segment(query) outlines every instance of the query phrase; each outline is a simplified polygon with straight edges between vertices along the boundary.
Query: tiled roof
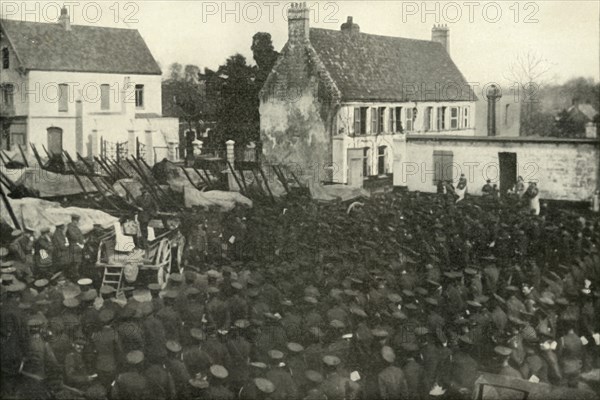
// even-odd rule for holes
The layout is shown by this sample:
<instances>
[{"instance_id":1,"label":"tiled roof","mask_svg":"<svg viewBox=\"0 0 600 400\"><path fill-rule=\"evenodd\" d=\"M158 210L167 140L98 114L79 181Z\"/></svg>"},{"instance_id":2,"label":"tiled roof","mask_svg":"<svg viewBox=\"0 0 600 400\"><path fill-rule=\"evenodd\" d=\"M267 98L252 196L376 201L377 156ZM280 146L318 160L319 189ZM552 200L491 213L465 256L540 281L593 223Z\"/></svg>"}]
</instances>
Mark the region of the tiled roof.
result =
<instances>
[{"instance_id":1,"label":"tiled roof","mask_svg":"<svg viewBox=\"0 0 600 400\"><path fill-rule=\"evenodd\" d=\"M58 23L47 23L29 22L3 19L0 23L14 49L22 67L27 70L61 71L160 75L161 71L138 30L90 26L72 25L70 31L65 30L63 26Z\"/></svg>"},{"instance_id":2,"label":"tiled roof","mask_svg":"<svg viewBox=\"0 0 600 400\"><path fill-rule=\"evenodd\" d=\"M343 101L473 101L477 99L461 73L441 44L431 41L382 36L362 33L354 33L315 28L310 28L310 42L341 92Z\"/></svg>"}]
</instances>

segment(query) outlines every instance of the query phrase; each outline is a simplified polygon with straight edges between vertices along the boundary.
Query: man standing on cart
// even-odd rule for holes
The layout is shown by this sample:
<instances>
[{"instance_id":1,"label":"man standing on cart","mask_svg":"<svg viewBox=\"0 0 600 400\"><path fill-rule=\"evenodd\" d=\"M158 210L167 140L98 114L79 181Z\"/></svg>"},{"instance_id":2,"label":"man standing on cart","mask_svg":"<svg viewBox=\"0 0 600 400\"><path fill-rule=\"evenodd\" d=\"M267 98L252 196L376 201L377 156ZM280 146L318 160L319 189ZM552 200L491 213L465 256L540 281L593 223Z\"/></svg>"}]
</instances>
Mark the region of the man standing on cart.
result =
<instances>
[{"instance_id":1,"label":"man standing on cart","mask_svg":"<svg viewBox=\"0 0 600 400\"><path fill-rule=\"evenodd\" d=\"M78 279L79 275L79 268L82 262L85 239L82 232L79 227L80 216L77 214L71 214L71 222L67 225L66 236L69 243L70 257L70 267L68 273L69 278L74 281Z\"/></svg>"}]
</instances>

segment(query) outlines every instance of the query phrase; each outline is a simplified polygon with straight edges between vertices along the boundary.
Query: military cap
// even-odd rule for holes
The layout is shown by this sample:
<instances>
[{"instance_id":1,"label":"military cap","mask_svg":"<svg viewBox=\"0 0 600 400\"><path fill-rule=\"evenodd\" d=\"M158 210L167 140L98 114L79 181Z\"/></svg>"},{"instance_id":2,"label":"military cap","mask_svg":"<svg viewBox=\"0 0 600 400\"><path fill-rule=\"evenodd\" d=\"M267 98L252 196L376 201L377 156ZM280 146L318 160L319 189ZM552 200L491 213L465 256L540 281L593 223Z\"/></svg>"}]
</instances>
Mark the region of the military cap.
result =
<instances>
[{"instance_id":1,"label":"military cap","mask_svg":"<svg viewBox=\"0 0 600 400\"><path fill-rule=\"evenodd\" d=\"M257 297L259 295L259 291L255 288L252 288L247 291L247 295L252 298L255 297Z\"/></svg>"},{"instance_id":2,"label":"military cap","mask_svg":"<svg viewBox=\"0 0 600 400\"><path fill-rule=\"evenodd\" d=\"M9 260L2 262L2 267L0 270L3 273L13 273L17 270L15 269L17 268L13 267L14 263L13 261Z\"/></svg>"},{"instance_id":3,"label":"military cap","mask_svg":"<svg viewBox=\"0 0 600 400\"><path fill-rule=\"evenodd\" d=\"M304 301L310 304L317 304L318 302L318 301L315 297L309 296L305 296L304 299Z\"/></svg>"},{"instance_id":4,"label":"military cap","mask_svg":"<svg viewBox=\"0 0 600 400\"><path fill-rule=\"evenodd\" d=\"M287 299L285 299L280 302L280 304L281 304L285 306L293 306L293 302Z\"/></svg>"},{"instance_id":5,"label":"military cap","mask_svg":"<svg viewBox=\"0 0 600 400\"><path fill-rule=\"evenodd\" d=\"M422 296L426 296L428 295L428 291L425 288L421 287L417 287L416 289L415 287L415 292Z\"/></svg>"},{"instance_id":6,"label":"military cap","mask_svg":"<svg viewBox=\"0 0 600 400\"><path fill-rule=\"evenodd\" d=\"M256 368L263 369L267 369L267 365L265 363L261 362L250 362L249 365L254 367Z\"/></svg>"},{"instance_id":7,"label":"military cap","mask_svg":"<svg viewBox=\"0 0 600 400\"><path fill-rule=\"evenodd\" d=\"M81 218L79 214L73 213L71 215L71 219L74 220L80 220L80 218Z\"/></svg>"},{"instance_id":8,"label":"military cap","mask_svg":"<svg viewBox=\"0 0 600 400\"><path fill-rule=\"evenodd\" d=\"M20 292L26 289L26 284L22 282L17 280L13 280L13 283L12 283L6 287L6 289L7 291L15 293L16 292Z\"/></svg>"},{"instance_id":9,"label":"military cap","mask_svg":"<svg viewBox=\"0 0 600 400\"><path fill-rule=\"evenodd\" d=\"M480 258L484 260L491 261L497 260L495 259L497 258L493 255L487 255L485 256L481 256Z\"/></svg>"},{"instance_id":10,"label":"military cap","mask_svg":"<svg viewBox=\"0 0 600 400\"><path fill-rule=\"evenodd\" d=\"M439 282L436 281L431 279L427 279L426 282L432 286L436 288L440 287L441 286Z\"/></svg>"},{"instance_id":11,"label":"military cap","mask_svg":"<svg viewBox=\"0 0 600 400\"><path fill-rule=\"evenodd\" d=\"M214 286L209 286L207 289L207 293L211 294L215 294L220 292L220 289Z\"/></svg>"},{"instance_id":12,"label":"military cap","mask_svg":"<svg viewBox=\"0 0 600 400\"><path fill-rule=\"evenodd\" d=\"M495 299L499 302L503 304L506 304L506 300L497 294L495 292L493 295Z\"/></svg>"},{"instance_id":13,"label":"military cap","mask_svg":"<svg viewBox=\"0 0 600 400\"><path fill-rule=\"evenodd\" d=\"M151 283L147 285L147 288L151 291L155 291L153 292L160 291L162 289L161 285L157 283Z\"/></svg>"},{"instance_id":14,"label":"military cap","mask_svg":"<svg viewBox=\"0 0 600 400\"><path fill-rule=\"evenodd\" d=\"M181 351L182 349L181 345L176 341L174 340L168 340L166 343L166 347L169 351L173 353L177 353Z\"/></svg>"},{"instance_id":15,"label":"military cap","mask_svg":"<svg viewBox=\"0 0 600 400\"><path fill-rule=\"evenodd\" d=\"M401 320L403 320L407 319L407 316L403 312L399 310L396 310L391 314L393 318Z\"/></svg>"},{"instance_id":16,"label":"military cap","mask_svg":"<svg viewBox=\"0 0 600 400\"><path fill-rule=\"evenodd\" d=\"M323 382L323 377L319 372L312 370L309 370L305 371L305 377L310 381L314 383L319 383Z\"/></svg>"},{"instance_id":17,"label":"military cap","mask_svg":"<svg viewBox=\"0 0 600 400\"><path fill-rule=\"evenodd\" d=\"M126 358L128 364L135 365L140 364L144 359L144 353L138 350L134 350L127 353Z\"/></svg>"},{"instance_id":18,"label":"military cap","mask_svg":"<svg viewBox=\"0 0 600 400\"><path fill-rule=\"evenodd\" d=\"M564 297L560 297L555 300L555 303L561 305L565 306L569 305L569 301L565 298Z\"/></svg>"},{"instance_id":19,"label":"military cap","mask_svg":"<svg viewBox=\"0 0 600 400\"><path fill-rule=\"evenodd\" d=\"M425 302L433 306L438 306L438 300L434 298L430 297L427 297L423 300L425 300Z\"/></svg>"},{"instance_id":20,"label":"military cap","mask_svg":"<svg viewBox=\"0 0 600 400\"><path fill-rule=\"evenodd\" d=\"M378 338L384 338L388 336L388 332L384 329L380 328L375 328L371 330L372 335Z\"/></svg>"},{"instance_id":21,"label":"military cap","mask_svg":"<svg viewBox=\"0 0 600 400\"><path fill-rule=\"evenodd\" d=\"M197 373L195 377L190 379L188 383L192 386L199 389L205 389L209 387L209 385L208 381L204 378L203 378L201 373Z\"/></svg>"},{"instance_id":22,"label":"military cap","mask_svg":"<svg viewBox=\"0 0 600 400\"><path fill-rule=\"evenodd\" d=\"M45 299L38 300L34 303L39 306L46 306L52 304L52 302L47 299L43 298Z\"/></svg>"},{"instance_id":23,"label":"military cap","mask_svg":"<svg viewBox=\"0 0 600 400\"><path fill-rule=\"evenodd\" d=\"M336 329L341 329L345 328L345 324L341 321L339 320L335 320L330 321L330 326Z\"/></svg>"},{"instance_id":24,"label":"military cap","mask_svg":"<svg viewBox=\"0 0 600 400\"><path fill-rule=\"evenodd\" d=\"M519 290L516 286L512 285L509 285L505 287L506 290L510 292L518 292Z\"/></svg>"},{"instance_id":25,"label":"military cap","mask_svg":"<svg viewBox=\"0 0 600 400\"><path fill-rule=\"evenodd\" d=\"M202 341L206 339L206 335L203 330L202 330L198 328L192 328L190 331L190 336L195 339L200 340Z\"/></svg>"},{"instance_id":26,"label":"military cap","mask_svg":"<svg viewBox=\"0 0 600 400\"><path fill-rule=\"evenodd\" d=\"M73 298L77 296L81 293L81 288L78 286L70 284L62 288L62 293L64 298Z\"/></svg>"},{"instance_id":27,"label":"military cap","mask_svg":"<svg viewBox=\"0 0 600 400\"><path fill-rule=\"evenodd\" d=\"M428 334L429 333L429 329L427 327L423 326L418 326L420 327L416 327L414 331L415 335L419 336L423 336Z\"/></svg>"},{"instance_id":28,"label":"military cap","mask_svg":"<svg viewBox=\"0 0 600 400\"><path fill-rule=\"evenodd\" d=\"M215 364L210 367L210 371L213 376L219 379L223 379L227 378L229 374L228 373L227 369L221 365L219 365Z\"/></svg>"},{"instance_id":29,"label":"military cap","mask_svg":"<svg viewBox=\"0 0 600 400\"><path fill-rule=\"evenodd\" d=\"M381 350L381 354L383 359L388 362L390 363L394 362L396 357L394 351L391 347L387 346L383 346Z\"/></svg>"},{"instance_id":30,"label":"military cap","mask_svg":"<svg viewBox=\"0 0 600 400\"><path fill-rule=\"evenodd\" d=\"M17 237L22 235L23 233L24 232L18 229L16 229L12 231L11 234L12 237Z\"/></svg>"},{"instance_id":31,"label":"military cap","mask_svg":"<svg viewBox=\"0 0 600 400\"><path fill-rule=\"evenodd\" d=\"M283 359L284 355L283 352L282 352L278 350L269 350L268 353L269 357L274 360L278 360Z\"/></svg>"},{"instance_id":32,"label":"military cap","mask_svg":"<svg viewBox=\"0 0 600 400\"><path fill-rule=\"evenodd\" d=\"M86 390L84 395L86 400L105 400L107 397L107 392L105 388L100 383L96 383L91 386Z\"/></svg>"},{"instance_id":33,"label":"military cap","mask_svg":"<svg viewBox=\"0 0 600 400\"><path fill-rule=\"evenodd\" d=\"M68 308L75 308L79 306L80 302L77 298L67 298L63 300L63 305Z\"/></svg>"},{"instance_id":34,"label":"military cap","mask_svg":"<svg viewBox=\"0 0 600 400\"><path fill-rule=\"evenodd\" d=\"M100 294L105 295L111 294L116 292L116 290L114 287L107 285L103 285L100 289Z\"/></svg>"},{"instance_id":35,"label":"military cap","mask_svg":"<svg viewBox=\"0 0 600 400\"><path fill-rule=\"evenodd\" d=\"M163 298L172 299L174 299L178 297L178 294L179 292L175 290L168 290L164 292Z\"/></svg>"},{"instance_id":36,"label":"military cap","mask_svg":"<svg viewBox=\"0 0 600 400\"><path fill-rule=\"evenodd\" d=\"M415 295L411 290L405 289L403 291L402 289L402 294L403 292L404 296L409 297L414 297Z\"/></svg>"},{"instance_id":37,"label":"military cap","mask_svg":"<svg viewBox=\"0 0 600 400\"><path fill-rule=\"evenodd\" d=\"M95 300L98 296L96 290L92 288L90 288L81 294L81 300L87 302Z\"/></svg>"},{"instance_id":38,"label":"military cap","mask_svg":"<svg viewBox=\"0 0 600 400\"><path fill-rule=\"evenodd\" d=\"M244 329L250 326L250 322L248 320L244 319L239 319L234 322L234 326L235 326L240 329Z\"/></svg>"},{"instance_id":39,"label":"military cap","mask_svg":"<svg viewBox=\"0 0 600 400\"><path fill-rule=\"evenodd\" d=\"M509 348L504 346L497 346L494 348L494 352L499 355L504 356L508 356L512 353L512 349Z\"/></svg>"},{"instance_id":40,"label":"military cap","mask_svg":"<svg viewBox=\"0 0 600 400\"><path fill-rule=\"evenodd\" d=\"M481 308L482 306L479 302L472 300L467 300L466 302L470 307L477 308Z\"/></svg>"},{"instance_id":41,"label":"military cap","mask_svg":"<svg viewBox=\"0 0 600 400\"><path fill-rule=\"evenodd\" d=\"M0 247L0 257L5 257L9 254L9 250L8 249L4 247Z\"/></svg>"},{"instance_id":42,"label":"military cap","mask_svg":"<svg viewBox=\"0 0 600 400\"><path fill-rule=\"evenodd\" d=\"M219 278L220 274L219 272L213 269L207 271L207 276L210 278Z\"/></svg>"},{"instance_id":43,"label":"military cap","mask_svg":"<svg viewBox=\"0 0 600 400\"><path fill-rule=\"evenodd\" d=\"M200 294L201 292L198 288L194 287L187 287L185 290L185 295L190 296L195 296Z\"/></svg>"},{"instance_id":44,"label":"military cap","mask_svg":"<svg viewBox=\"0 0 600 400\"><path fill-rule=\"evenodd\" d=\"M296 353L301 352L304 350L304 347L297 343L291 342L287 344L287 348L292 352Z\"/></svg>"},{"instance_id":45,"label":"military cap","mask_svg":"<svg viewBox=\"0 0 600 400\"><path fill-rule=\"evenodd\" d=\"M402 349L408 353L412 353L418 351L419 349L419 347L417 343L412 341L408 342L403 342L401 345Z\"/></svg>"},{"instance_id":46,"label":"military cap","mask_svg":"<svg viewBox=\"0 0 600 400\"><path fill-rule=\"evenodd\" d=\"M473 268L468 267L464 269L464 272L469 275L475 275L479 272L477 270Z\"/></svg>"},{"instance_id":47,"label":"military cap","mask_svg":"<svg viewBox=\"0 0 600 400\"><path fill-rule=\"evenodd\" d=\"M243 289L243 285L238 281L232 281L231 284L231 286L235 289L239 290Z\"/></svg>"},{"instance_id":48,"label":"military cap","mask_svg":"<svg viewBox=\"0 0 600 400\"><path fill-rule=\"evenodd\" d=\"M304 289L304 292L305 296L318 297L320 296L320 294L319 290L315 287L311 285Z\"/></svg>"},{"instance_id":49,"label":"military cap","mask_svg":"<svg viewBox=\"0 0 600 400\"><path fill-rule=\"evenodd\" d=\"M413 303L408 303L410 304L406 304L405 307L406 309L411 310L413 311L418 309L417 305Z\"/></svg>"},{"instance_id":50,"label":"military cap","mask_svg":"<svg viewBox=\"0 0 600 400\"><path fill-rule=\"evenodd\" d=\"M481 304L482 304L486 303L489 299L489 297L485 295L479 295L474 298L475 301Z\"/></svg>"},{"instance_id":51,"label":"military cap","mask_svg":"<svg viewBox=\"0 0 600 400\"><path fill-rule=\"evenodd\" d=\"M366 318L367 316L366 312L361 308L357 306L351 306L350 308L350 312L355 315L359 316L364 317Z\"/></svg>"},{"instance_id":52,"label":"military cap","mask_svg":"<svg viewBox=\"0 0 600 400\"><path fill-rule=\"evenodd\" d=\"M325 355L322 360L323 360L324 363L329 366L336 366L340 364L342 362L341 361L337 356L329 355Z\"/></svg>"},{"instance_id":53,"label":"military cap","mask_svg":"<svg viewBox=\"0 0 600 400\"><path fill-rule=\"evenodd\" d=\"M275 390L275 386L272 382L267 379L263 378L256 378L255 377L254 382L256 386L261 392L269 394L274 392Z\"/></svg>"},{"instance_id":54,"label":"military cap","mask_svg":"<svg viewBox=\"0 0 600 400\"><path fill-rule=\"evenodd\" d=\"M39 279L35 281L34 282L34 286L40 288L47 286L49 282L47 279Z\"/></svg>"},{"instance_id":55,"label":"military cap","mask_svg":"<svg viewBox=\"0 0 600 400\"><path fill-rule=\"evenodd\" d=\"M106 324L110 322L114 319L115 315L113 310L109 308L106 308L101 310L99 314L99 318L102 323Z\"/></svg>"},{"instance_id":56,"label":"military cap","mask_svg":"<svg viewBox=\"0 0 600 400\"><path fill-rule=\"evenodd\" d=\"M177 273L171 273L169 277L169 281L180 283L183 282L183 277L181 274Z\"/></svg>"},{"instance_id":57,"label":"military cap","mask_svg":"<svg viewBox=\"0 0 600 400\"><path fill-rule=\"evenodd\" d=\"M460 341L465 344L472 345L473 343L472 339L467 335L461 335L459 338Z\"/></svg>"},{"instance_id":58,"label":"military cap","mask_svg":"<svg viewBox=\"0 0 600 400\"><path fill-rule=\"evenodd\" d=\"M396 293L391 293L387 295L388 300L394 303L398 303L402 302L402 297Z\"/></svg>"},{"instance_id":59,"label":"military cap","mask_svg":"<svg viewBox=\"0 0 600 400\"><path fill-rule=\"evenodd\" d=\"M18 304L18 308L20 309L27 310L31 308L32 306L33 305L28 302L21 302Z\"/></svg>"},{"instance_id":60,"label":"military cap","mask_svg":"<svg viewBox=\"0 0 600 400\"><path fill-rule=\"evenodd\" d=\"M513 315L509 315L508 317L508 321L509 321L516 325L522 325L520 326L526 325L526 322L517 317Z\"/></svg>"},{"instance_id":61,"label":"military cap","mask_svg":"<svg viewBox=\"0 0 600 400\"><path fill-rule=\"evenodd\" d=\"M4 282L11 282L15 279L14 275L13 275L9 273L3 273L0 277L0 279Z\"/></svg>"},{"instance_id":62,"label":"military cap","mask_svg":"<svg viewBox=\"0 0 600 400\"><path fill-rule=\"evenodd\" d=\"M55 227L63 227L65 226L65 222L59 221L58 221L55 223Z\"/></svg>"},{"instance_id":63,"label":"military cap","mask_svg":"<svg viewBox=\"0 0 600 400\"><path fill-rule=\"evenodd\" d=\"M537 300L541 303L548 306L551 306L555 304L553 299L544 295L543 295Z\"/></svg>"},{"instance_id":64,"label":"military cap","mask_svg":"<svg viewBox=\"0 0 600 400\"><path fill-rule=\"evenodd\" d=\"M41 228L40 232L41 234L50 233L50 227L44 226L46 227Z\"/></svg>"}]
</instances>

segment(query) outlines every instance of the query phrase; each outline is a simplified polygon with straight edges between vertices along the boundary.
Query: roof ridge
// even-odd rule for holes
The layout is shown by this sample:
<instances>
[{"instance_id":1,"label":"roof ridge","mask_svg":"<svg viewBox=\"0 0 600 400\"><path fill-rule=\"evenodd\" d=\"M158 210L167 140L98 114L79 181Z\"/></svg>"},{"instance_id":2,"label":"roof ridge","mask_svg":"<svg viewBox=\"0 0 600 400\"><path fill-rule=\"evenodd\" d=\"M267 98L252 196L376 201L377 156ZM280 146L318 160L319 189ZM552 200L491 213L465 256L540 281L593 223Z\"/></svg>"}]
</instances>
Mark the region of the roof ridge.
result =
<instances>
[{"instance_id":1,"label":"roof ridge","mask_svg":"<svg viewBox=\"0 0 600 400\"><path fill-rule=\"evenodd\" d=\"M135 31L140 31L136 28L122 27L113 27L103 26L91 25L71 24L71 28L79 28L102 29L120 30ZM41 25L50 26L61 26L56 22L49 22L29 21L15 20L17 19L0 18L0 24L9 21L10 23L29 24Z\"/></svg>"},{"instance_id":2,"label":"roof ridge","mask_svg":"<svg viewBox=\"0 0 600 400\"><path fill-rule=\"evenodd\" d=\"M400 36L393 36L377 34L362 32L357 32L350 35L359 35L375 37L381 38L392 39L398 39L410 41L423 42L429 43L433 45L439 44L430 40L422 39L408 38ZM339 30L329 29L324 28L310 27L310 31L314 30L330 32L338 34L347 34Z\"/></svg>"}]
</instances>

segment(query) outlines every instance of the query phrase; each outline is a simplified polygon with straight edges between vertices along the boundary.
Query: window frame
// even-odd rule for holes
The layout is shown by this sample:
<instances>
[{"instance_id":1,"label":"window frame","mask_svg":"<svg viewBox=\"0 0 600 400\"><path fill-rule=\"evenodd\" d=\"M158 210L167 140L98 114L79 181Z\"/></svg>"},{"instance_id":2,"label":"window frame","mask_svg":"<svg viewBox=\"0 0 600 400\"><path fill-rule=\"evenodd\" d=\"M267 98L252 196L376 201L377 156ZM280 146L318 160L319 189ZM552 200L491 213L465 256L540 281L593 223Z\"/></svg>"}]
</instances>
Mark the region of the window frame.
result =
<instances>
[{"instance_id":1,"label":"window frame","mask_svg":"<svg viewBox=\"0 0 600 400\"><path fill-rule=\"evenodd\" d=\"M378 152L377 156L378 166L378 175L385 175L387 172L387 147L389 146L381 145L383 146L378 146ZM383 158L383 171L379 171L379 163L382 158Z\"/></svg>"},{"instance_id":2,"label":"window frame","mask_svg":"<svg viewBox=\"0 0 600 400\"><path fill-rule=\"evenodd\" d=\"M14 85L10 83L5 83L2 87L2 98L1 100L3 105L8 108L9 106L10 108L14 107Z\"/></svg>"},{"instance_id":3,"label":"window frame","mask_svg":"<svg viewBox=\"0 0 600 400\"><path fill-rule=\"evenodd\" d=\"M58 111L61 112L68 112L69 110L70 97L69 94L69 85L66 83L60 83L62 84L58 84Z\"/></svg>"},{"instance_id":4,"label":"window frame","mask_svg":"<svg viewBox=\"0 0 600 400\"><path fill-rule=\"evenodd\" d=\"M9 69L10 67L10 51L8 47L9 46L6 46L2 48L2 69Z\"/></svg>"},{"instance_id":5,"label":"window frame","mask_svg":"<svg viewBox=\"0 0 600 400\"><path fill-rule=\"evenodd\" d=\"M100 109L104 111L106 111L110 110L110 85L108 84L101 84L100 87Z\"/></svg>"},{"instance_id":6,"label":"window frame","mask_svg":"<svg viewBox=\"0 0 600 400\"><path fill-rule=\"evenodd\" d=\"M363 150L363 178L370 176L371 165L370 164L370 154L371 148L369 147L364 147Z\"/></svg>"},{"instance_id":7,"label":"window frame","mask_svg":"<svg viewBox=\"0 0 600 400\"><path fill-rule=\"evenodd\" d=\"M447 107L445 106L441 106L437 107L437 124L436 122L437 131L442 131L446 130L445 120Z\"/></svg>"},{"instance_id":8,"label":"window frame","mask_svg":"<svg viewBox=\"0 0 600 400\"><path fill-rule=\"evenodd\" d=\"M450 125L449 123L450 130L455 130L459 129L460 113L460 107L453 106L451 107L450 108ZM455 114L457 115L453 116L453 112L457 113Z\"/></svg>"},{"instance_id":9,"label":"window frame","mask_svg":"<svg viewBox=\"0 0 600 400\"><path fill-rule=\"evenodd\" d=\"M405 128L407 132L411 132L414 131L414 109L411 107L406 107L405 118L406 123L405 124Z\"/></svg>"},{"instance_id":10,"label":"window frame","mask_svg":"<svg viewBox=\"0 0 600 400\"><path fill-rule=\"evenodd\" d=\"M440 179L444 182L448 180L452 181L453 179L452 173L454 172L453 168L448 168L448 165L453 166L453 151L443 150L434 150L432 154L434 171L434 176L433 183L435 186ZM439 168L437 167L438 163L441 164ZM447 177L448 172L451 176Z\"/></svg>"}]
</instances>

